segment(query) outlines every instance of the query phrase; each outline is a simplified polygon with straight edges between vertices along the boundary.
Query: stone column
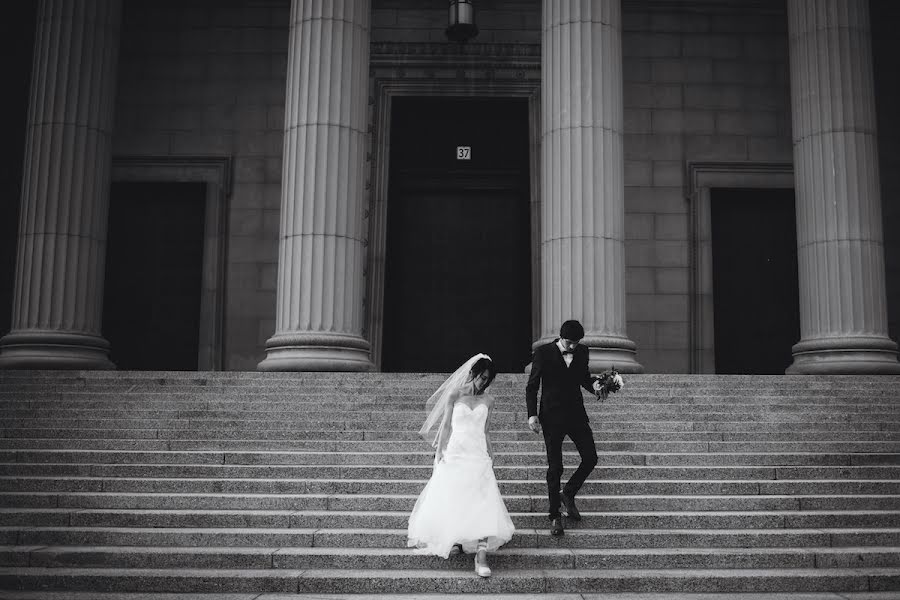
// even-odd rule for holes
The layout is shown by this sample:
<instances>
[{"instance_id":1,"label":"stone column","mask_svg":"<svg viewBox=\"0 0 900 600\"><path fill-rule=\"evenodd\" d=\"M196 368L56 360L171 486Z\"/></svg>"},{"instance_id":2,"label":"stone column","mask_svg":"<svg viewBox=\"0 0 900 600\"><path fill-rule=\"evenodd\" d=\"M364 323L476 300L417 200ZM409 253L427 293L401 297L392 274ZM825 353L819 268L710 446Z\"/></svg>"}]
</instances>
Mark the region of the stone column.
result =
<instances>
[{"instance_id":1,"label":"stone column","mask_svg":"<svg viewBox=\"0 0 900 600\"><path fill-rule=\"evenodd\" d=\"M362 371L372 369L369 343L362 337L363 315L365 241L364 212L366 132L366 113L368 93L370 0L292 0L287 82L276 323L276 333L267 341L267 357L257 368L267 371Z\"/></svg>"},{"instance_id":2,"label":"stone column","mask_svg":"<svg viewBox=\"0 0 900 600\"><path fill-rule=\"evenodd\" d=\"M122 6L121 0L42 0L39 7L29 108L11 332L0 340L0 368L114 368L108 357L109 344L101 335L102 305L111 157L111 144Z\"/></svg>"},{"instance_id":3,"label":"stone column","mask_svg":"<svg viewBox=\"0 0 900 600\"><path fill-rule=\"evenodd\" d=\"M801 340L793 347L794 361L787 373L900 373L896 344L888 338L881 206L868 0L788 0L792 113L797 211L801 330Z\"/></svg>"},{"instance_id":4,"label":"stone column","mask_svg":"<svg viewBox=\"0 0 900 600\"><path fill-rule=\"evenodd\" d=\"M642 372L642 368L635 358L635 345L625 334L623 95L620 0L543 0L541 176L541 344L554 339L565 319L579 319L587 332L583 343L590 347L590 367L594 372L614 366L622 372Z\"/></svg>"}]
</instances>

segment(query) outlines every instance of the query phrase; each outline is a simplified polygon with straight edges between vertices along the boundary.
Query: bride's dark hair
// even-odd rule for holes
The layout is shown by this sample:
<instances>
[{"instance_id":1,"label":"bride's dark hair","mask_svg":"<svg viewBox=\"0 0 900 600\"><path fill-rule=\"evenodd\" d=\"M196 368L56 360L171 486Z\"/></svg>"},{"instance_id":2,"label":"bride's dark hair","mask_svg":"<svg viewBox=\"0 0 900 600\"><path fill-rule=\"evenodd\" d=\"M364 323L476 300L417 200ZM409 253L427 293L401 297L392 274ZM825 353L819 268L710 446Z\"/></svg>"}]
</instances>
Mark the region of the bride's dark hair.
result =
<instances>
[{"instance_id":1,"label":"bride's dark hair","mask_svg":"<svg viewBox=\"0 0 900 600\"><path fill-rule=\"evenodd\" d=\"M494 363L488 358L480 358L471 367L467 381L472 381L483 373L487 371L488 377L485 387L485 390L492 383L497 373Z\"/></svg>"}]
</instances>

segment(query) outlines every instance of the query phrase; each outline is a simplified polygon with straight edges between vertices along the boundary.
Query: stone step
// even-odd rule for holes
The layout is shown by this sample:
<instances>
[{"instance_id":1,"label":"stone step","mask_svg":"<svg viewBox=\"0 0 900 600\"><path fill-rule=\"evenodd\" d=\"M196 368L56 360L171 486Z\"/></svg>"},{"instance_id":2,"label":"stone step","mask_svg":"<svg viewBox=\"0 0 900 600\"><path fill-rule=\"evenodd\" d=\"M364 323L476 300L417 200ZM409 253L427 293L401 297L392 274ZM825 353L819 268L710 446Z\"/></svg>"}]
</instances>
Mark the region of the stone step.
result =
<instances>
[{"instance_id":1,"label":"stone step","mask_svg":"<svg viewBox=\"0 0 900 600\"><path fill-rule=\"evenodd\" d=\"M115 546L266 547L395 548L406 548L406 529L298 528L185 528L159 527L142 528L126 527L0 527L0 545L39 546ZM584 549L687 548L835 547L880 546L900 547L900 528L835 528L829 527L806 529L640 529L636 530L570 529L561 537L550 536L546 524L538 529L520 528L505 548L578 548Z\"/></svg>"},{"instance_id":2,"label":"stone step","mask_svg":"<svg viewBox=\"0 0 900 600\"><path fill-rule=\"evenodd\" d=\"M417 498L415 494L376 495L358 494L339 496L320 494L229 494L77 493L16 493L0 492L0 508L64 508L174 510L264 510L401 511L410 512ZM900 503L899 495L864 495L698 496L595 496L579 495L578 504L582 510L599 512L666 511L773 511L896 510ZM508 495L504 500L509 511L542 513L546 511L547 500L545 496Z\"/></svg>"},{"instance_id":3,"label":"stone step","mask_svg":"<svg viewBox=\"0 0 900 600\"><path fill-rule=\"evenodd\" d=\"M118 424L131 428L163 427L172 428L183 428L200 423L215 427L240 421L254 428L300 428L304 423L319 424L333 421L337 412L344 415L339 423L399 429L420 425L423 418L422 411L369 412L351 407L313 413L295 410L282 411L228 410L130 410L126 408L113 410L66 409L28 410L0 410L0 418L10 428L30 428L38 424L49 427L57 427L64 423L82 427L85 422L96 421L98 425L108 426ZM691 411L591 410L589 415L593 422L626 423L644 422L659 423L708 423L725 422L770 423L844 423L852 426L879 421L892 422L900 421L900 413L869 406L857 412L843 410L837 411L825 408L814 410L808 409L793 411L769 409L758 411ZM524 408L520 411L495 411L492 417L492 428L519 426L528 419Z\"/></svg>"},{"instance_id":4,"label":"stone step","mask_svg":"<svg viewBox=\"0 0 900 600\"><path fill-rule=\"evenodd\" d=\"M149 594L141 592L130 593L126 592L90 592L48 591L44 590L36 591L20 591L0 590L0 600L255 600L259 599L272 600L322 600L322 596L315 594L306 595L296 594L277 594L239 593L235 594L227 593L204 594L196 593ZM529 596L537 599L537 595L518 595L520 600L529 600ZM568 600L582 600L581 596L573 593ZM398 600L404 598L411 600L411 596L395 595L393 599ZM501 600L501 597L490 596L491 600ZM507 600L513 600L511 595L507 595ZM807 600L801 596L796 600ZM470 600L476 600L473 596Z\"/></svg>"},{"instance_id":5,"label":"stone step","mask_svg":"<svg viewBox=\"0 0 900 600\"><path fill-rule=\"evenodd\" d=\"M4 410L51 410L54 405L65 410L97 410L118 411L124 409L159 410L261 412L317 411L346 409L374 411L387 408L406 414L423 413L428 395L355 395L351 392L320 394L286 393L282 394L222 395L183 393L165 393L122 396L117 394L79 393L57 395L36 393L5 394L0 390L0 407ZM620 395L603 400L584 394L584 404L589 413L624 411L651 412L655 409L667 412L696 414L702 412L743 412L750 413L772 410L788 413L833 411L857 414L869 406L885 412L896 412L896 398L893 394L878 396L843 396L824 399L814 395L766 396L746 398L739 395L729 396L716 395L679 397ZM520 412L526 409L524 394L495 397L495 409L500 413Z\"/></svg>"},{"instance_id":6,"label":"stone step","mask_svg":"<svg viewBox=\"0 0 900 600\"><path fill-rule=\"evenodd\" d=\"M121 430L130 431L155 430L162 436L196 439L204 439L204 432L213 432L212 436L230 438L236 437L253 438L253 432L267 432L262 436L298 432L320 432L326 435L330 432L391 432L399 439L411 439L421 425L421 419L417 418L406 422L369 420L365 419L286 421L264 421L245 419L241 422L216 420L92 419L11 419L3 422L6 437L23 437L21 432L87 430ZM807 432L879 432L900 433L900 422L883 418L877 421L818 421L814 422L785 419L776 421L752 420L714 420L656 421L638 416L633 420L593 420L598 431L639 432L758 432L765 433L798 431ZM491 431L494 437L527 432L523 413L523 419L492 423ZM46 437L60 437L62 433L54 433ZM36 434L24 437L41 437Z\"/></svg>"},{"instance_id":7,"label":"stone step","mask_svg":"<svg viewBox=\"0 0 900 600\"><path fill-rule=\"evenodd\" d=\"M209 372L173 371L114 371L68 370L64 371L42 370L13 370L4 372L0 382L71 382L77 384L104 382L124 384L138 382L192 382L198 385L211 385L217 382L230 385L249 384L255 382L275 383L280 382L308 383L323 382L357 382L361 384L386 383L408 384L413 382L440 383L450 374L442 373L334 372L287 372L227 371ZM733 375L711 374L623 374L627 380L646 383L660 383L695 388L716 383L760 388L778 383L782 386L807 384L820 389L839 384L855 383L859 386L891 381L899 378L894 375L818 375L814 377L806 375ZM527 381L527 374L523 373L499 373L494 383L499 384Z\"/></svg>"},{"instance_id":8,"label":"stone step","mask_svg":"<svg viewBox=\"0 0 900 600\"><path fill-rule=\"evenodd\" d=\"M348 431L340 432L291 431L271 432L255 432L249 435L238 432L230 436L225 432L199 432L193 435L185 434L180 436L169 431L143 430L118 431L114 430L66 430L56 439L71 440L62 447L76 449L93 442L124 444L166 444L166 448L173 450L240 450L249 445L273 446L282 450L299 450L310 447L330 451L352 448L351 444L365 442L389 449L400 443L404 449L412 448L420 452L429 450L429 446L413 433ZM595 440L610 451L632 450L631 444L690 444L710 444L706 446L692 446L697 450L728 452L742 444L795 443L815 442L819 444L868 443L900 444L900 433L888 432L803 432L771 434L763 433L673 432L619 432L594 430ZM531 432L500 432L492 433L492 443L507 444L530 444L530 448L540 450L543 440ZM38 442L26 441L48 439L46 430L35 436L23 431L0 432L10 434L0 439L8 449L21 448ZM864 439L852 441L854 436Z\"/></svg>"},{"instance_id":9,"label":"stone step","mask_svg":"<svg viewBox=\"0 0 900 600\"><path fill-rule=\"evenodd\" d=\"M897 600L900 594L893 592L843 592L839 593L823 592L785 592L756 594L739 592L710 594L706 593L642 593L615 592L582 594L577 593L497 594L472 593L463 595L466 600ZM254 592L233 594L173 593L149 595L144 593L112 592L102 592L0 591L0 600L421 600L421 594L319 594L267 593L259 594ZM459 600L460 594L428 594L428 600Z\"/></svg>"},{"instance_id":10,"label":"stone step","mask_svg":"<svg viewBox=\"0 0 900 600\"><path fill-rule=\"evenodd\" d=\"M42 380L13 382L0 380L3 390L9 394L22 393L66 394L113 393L128 396L165 393L180 394L190 393L218 395L285 394L292 392L305 395L345 393L357 395L370 395L429 396L444 382L436 379L417 383L409 382L307 381L262 380L254 384L222 383L202 385L187 383L131 382L127 380L117 383L88 382L81 384ZM874 396L884 395L897 385L896 377L872 382L859 381L827 382L820 384L773 380L750 385L732 381L702 383L693 386L683 385L676 382L648 383L635 376L624 376L624 386L614 397L627 396L694 397L714 395L727 396L742 394L751 397L781 397L793 395L811 396L816 393L823 398L869 395ZM501 380L497 377L488 392L497 398L524 394L527 380Z\"/></svg>"},{"instance_id":11,"label":"stone step","mask_svg":"<svg viewBox=\"0 0 900 600\"><path fill-rule=\"evenodd\" d=\"M306 452L314 450L319 453L332 452L379 453L385 452L408 453L421 453L425 447L421 440L394 441L388 440L364 441L310 440L279 441L265 440L231 440L214 443L200 440L79 440L44 438L30 439L24 438L0 439L0 447L6 451L57 451L62 454L93 451L104 452L198 452ZM802 453L867 454L900 454L900 442L863 441L859 442L831 441L782 442L778 441L732 442L687 441L683 442L627 441L609 441L597 440L596 445L598 452L695 453L707 452L722 453ZM496 453L519 452L544 453L543 439L534 437L529 441L494 441L493 446ZM567 439L563 446L570 454L575 452L574 445Z\"/></svg>"},{"instance_id":12,"label":"stone step","mask_svg":"<svg viewBox=\"0 0 900 600\"><path fill-rule=\"evenodd\" d=\"M238 441L277 441L284 442L309 440L350 442L355 441L415 441L422 444L421 438L413 431L372 430L316 431L288 430L239 431L221 430L217 431L137 429L0 429L0 439L57 439L170 440L174 443L214 442L223 444ZM762 431L756 432L730 431L632 431L604 429L594 429L594 438L601 441L700 441L749 442L782 441L792 442L807 441L900 441L900 432L890 431L853 431L847 430L809 431L797 430L780 432ZM492 441L523 441L540 443L541 438L529 431L500 430L491 432Z\"/></svg>"},{"instance_id":13,"label":"stone step","mask_svg":"<svg viewBox=\"0 0 900 600\"><path fill-rule=\"evenodd\" d=\"M55 406L64 410L178 410L195 411L218 410L249 411L289 411L293 409L308 411L332 410L344 407L372 411L386 408L410 413L423 412L430 392L414 393L359 393L331 390L315 392L305 388L278 392L253 392L163 391L126 394L101 390L79 391L61 393L30 391L12 392L0 385L0 410L51 410ZM888 412L896 412L896 388L889 394L837 394L824 396L815 392L799 392L775 395L728 394L670 395L655 393L638 394L624 391L602 400L589 393L582 393L585 407L590 411L637 410L647 412L657 408L663 411L692 412L708 409L712 412L752 412L770 409L798 412L807 409L817 411L832 409L857 413L869 405ZM503 412L523 411L526 407L524 389L506 394L493 394L496 410Z\"/></svg>"},{"instance_id":14,"label":"stone step","mask_svg":"<svg viewBox=\"0 0 900 600\"><path fill-rule=\"evenodd\" d=\"M404 415L423 414L427 396L383 395L357 395L346 392L322 394L299 393L236 395L193 393L165 393L130 395L110 393L85 393L57 394L32 392L12 394L0 388L0 411L52 411L54 407L64 411L187 411L203 413L208 411L259 412L319 412L346 409L384 413L386 408ZM896 392L890 395L876 396L846 396L822 398L815 395L767 396L746 397L717 395L680 397L641 396L620 394L601 400L590 394L582 395L588 413L651 412L698 414L706 413L758 413L771 410L790 414L795 413L833 411L837 413L860 414L867 407L890 413L896 413ZM500 413L525 412L526 406L524 393L495 398L495 410Z\"/></svg>"},{"instance_id":15,"label":"stone step","mask_svg":"<svg viewBox=\"0 0 900 600\"><path fill-rule=\"evenodd\" d=\"M305 398L294 396L245 399L225 399L209 400L190 395L179 397L168 395L144 398L125 398L113 396L103 399L60 398L48 400L45 395L35 394L33 400L22 398L4 398L0 391L0 409L7 418L41 416L45 413L69 415L120 417L136 416L175 416L199 418L212 414L241 417L251 414L268 415L274 418L281 414L295 419L298 414L349 411L364 411L390 416L384 411L404 416L424 416L424 398L404 400L393 398L360 399L347 400L347 395L339 395L334 398ZM701 417L706 414L729 414L758 415L768 413L794 415L806 413L819 416L862 415L868 410L897 415L897 399L891 397L822 402L797 397L782 399L758 399L750 401L737 397L731 399L718 397L672 401L656 398L617 398L600 403L587 396L584 406L591 416L626 414L661 414L685 417ZM497 415L525 414L526 406L522 398L498 400L495 409Z\"/></svg>"},{"instance_id":16,"label":"stone step","mask_svg":"<svg viewBox=\"0 0 900 600\"><path fill-rule=\"evenodd\" d=\"M348 431L389 431L405 433L415 432L422 423L422 418L417 416L406 419L379 420L362 417L328 418L324 416L319 419L282 420L236 419L107 419L97 418L71 419L65 418L43 419L6 419L3 423L5 432L45 430L150 430L169 431L176 435L195 434L200 432L219 431L232 436L241 432ZM808 431L878 431L900 432L900 413L891 417L875 413L858 419L840 419L832 421L817 418L811 421L807 414L801 419L777 418L773 420L754 419L738 420L732 414L721 420L657 420L657 416L633 415L627 420L596 419L606 430L675 432L686 431L731 431L748 432L761 431L770 432L803 430ZM492 434L523 431L527 419L523 412L520 418L496 421L491 428Z\"/></svg>"},{"instance_id":17,"label":"stone step","mask_svg":"<svg viewBox=\"0 0 900 600\"><path fill-rule=\"evenodd\" d=\"M636 570L601 569L593 570L499 570L487 581L477 577L470 571L428 570L373 570L357 571L324 569L294 570L282 569L136 569L7 567L0 569L0 588L10 589L86 591L99 589L110 591L212 592L353 593L359 594L390 593L428 594L433 593L565 593L642 591L701 592L736 592L887 591L896 590L900 581L900 568L820 569L686 569Z\"/></svg>"},{"instance_id":18,"label":"stone step","mask_svg":"<svg viewBox=\"0 0 900 600\"><path fill-rule=\"evenodd\" d=\"M279 528L402 528L408 524L409 511L346 511L312 510L298 511L254 510L153 510L131 509L1 508L0 513L0 526L39 527L104 527ZM838 527L900 527L900 510L761 511L680 511L582 512L583 521L568 523L568 528L638 529L643 528L682 529L689 528L712 529L756 529ZM517 527L536 528L547 525L546 516L538 513L513 513L509 514Z\"/></svg>"},{"instance_id":19,"label":"stone step","mask_svg":"<svg viewBox=\"0 0 900 600\"><path fill-rule=\"evenodd\" d=\"M413 385L361 385L352 383L294 382L248 386L232 385L218 385L212 386L139 384L133 385L104 384L94 383L78 386L47 382L24 383L0 383L0 400L10 399L20 396L42 400L65 398L90 399L92 395L101 398L118 397L126 401L142 398L160 398L169 397L185 399L191 396L203 401L231 400L240 399L251 401L257 398L290 400L301 399L333 399L339 401L397 400L424 403L442 382L435 381L429 384ZM726 399L742 398L749 402L780 400L801 398L816 403L840 402L848 399L854 402L864 398L880 401L893 397L900 382L896 380L868 385L839 385L816 387L809 384L755 387L735 385L708 385L691 388L663 385L643 385L629 377L619 392L610 395L604 402L626 402L633 399L680 402L707 399L716 402ZM506 383L494 381L488 393L502 403L508 401L523 402L526 391L526 379L520 382ZM593 397L593 393L580 389L584 397Z\"/></svg>"},{"instance_id":20,"label":"stone step","mask_svg":"<svg viewBox=\"0 0 900 600\"><path fill-rule=\"evenodd\" d=\"M201 427L216 429L236 427L240 429L262 430L291 428L303 430L312 425L319 429L388 429L394 431L416 431L424 419L424 412L392 409L390 414L371 414L356 406L306 415L296 408L287 411L229 410L190 411L182 410L157 410L140 412L126 409L113 411L87 410L70 411L54 410L52 415L43 416L37 411L4 411L11 414L2 417L2 421L8 429L24 429L72 427L103 429L115 428L136 429L185 429ZM835 429L834 425L842 425L855 430L868 430L876 423L883 424L879 429L898 430L900 412L881 409L870 405L857 412L827 408L792 411L768 409L756 411L668 411L628 409L611 411L591 410L586 411L594 427L610 429L627 429L642 424L656 431L677 431L725 425L729 429L742 429L736 425L744 424L752 430L766 430L759 427L778 424L794 425L808 429ZM524 407L514 411L496 411L492 420L492 429L519 429L528 420Z\"/></svg>"},{"instance_id":21,"label":"stone step","mask_svg":"<svg viewBox=\"0 0 900 600\"><path fill-rule=\"evenodd\" d=\"M186 473L197 467L257 467L269 469L284 467L334 466L367 467L416 467L431 468L434 458L433 453L419 452L400 453L386 452L355 453L333 452L291 452L273 453L201 451L190 452L123 452L0 450L0 474L57 475L67 464L79 471L62 471L69 474L106 476L100 472L93 473L95 466L110 465L123 469L127 466L154 469L158 466L184 467ZM900 466L900 454L880 453L854 453L836 454L814 453L724 453L714 452L692 453L661 453L605 452L601 450L598 454L598 464L602 467L646 466L651 467L849 467ZM545 469L543 452L495 452L494 459L495 469L520 468L530 475L535 469ZM578 452L563 452L564 463L576 465L579 461Z\"/></svg>"},{"instance_id":22,"label":"stone step","mask_svg":"<svg viewBox=\"0 0 900 600\"><path fill-rule=\"evenodd\" d=\"M465 556L448 561L416 555L404 548L407 516L431 469L431 450L416 436L424 401L445 375L346 374L44 373L0 374L0 491L0 545L0 561L16 567L13 588L50 589L242 592L278 591L288 575L288 592L410 593L572 591L771 591L900 589L900 377L818 377L626 376L626 388L602 404L585 397L600 449L600 465L579 496L585 519L558 540L547 532L543 440L525 429L524 375L500 375L492 388L497 398L493 436L500 486L519 529L511 543L495 557L496 576L486 583L475 578ZM578 458L567 443L567 475ZM738 574L747 573L747 585L734 585Z\"/></svg>"},{"instance_id":23,"label":"stone step","mask_svg":"<svg viewBox=\"0 0 900 600\"><path fill-rule=\"evenodd\" d=\"M283 409L298 406L311 410L344 406L362 407L368 410L377 410L379 406L397 407L410 411L422 410L433 389L409 390L363 390L305 387L276 390L245 390L230 388L219 391L203 389L165 389L125 392L100 388L72 390L34 389L14 390L0 384L0 408L49 408L53 403L63 407L109 409L125 406L144 409L177 407L187 410L220 409L245 410L249 407L262 410ZM662 390L648 390L641 392L627 389L603 399L582 390L585 406L590 409L605 410L634 407L648 410L655 406L677 410L690 410L696 406L712 406L725 410L753 410L777 405L788 411L798 405L819 409L830 407L843 407L858 411L864 404L872 404L889 410L896 402L896 385L881 390L820 392L806 389L773 393L756 393L739 390L724 393L715 389L699 393L669 392ZM522 410L525 406L525 386L504 392L490 391L497 407L503 410Z\"/></svg>"},{"instance_id":24,"label":"stone step","mask_svg":"<svg viewBox=\"0 0 900 600\"><path fill-rule=\"evenodd\" d=\"M64 401L127 402L170 400L187 402L193 399L202 408L206 403L235 402L251 403L265 401L320 403L396 403L422 406L436 387L363 389L344 386L296 386L277 388L241 388L227 387L218 389L161 387L125 390L105 387L65 388L44 385L21 387L0 384L0 403L29 400L37 402ZM655 402L683 405L697 403L727 404L736 402L745 405L798 402L824 406L834 404L858 404L865 401L880 403L889 402L895 398L896 384L879 388L858 389L852 388L823 391L804 388L770 390L720 389L713 388L689 391L673 389L639 389L629 386L604 400L594 400L594 395L582 389L583 397L593 405L612 405L633 403L649 404ZM501 406L524 404L525 385L501 389L492 386L490 393Z\"/></svg>"},{"instance_id":25,"label":"stone step","mask_svg":"<svg viewBox=\"0 0 900 600\"><path fill-rule=\"evenodd\" d=\"M304 479L151 478L39 477L0 477L0 489L11 492L208 493L317 494L420 494L426 480ZM881 494L900 495L900 481L894 480L692 480L670 481L622 480L598 480L588 479L580 492L584 495L763 495L810 495ZM539 480L499 480L502 495L540 495L545 493L546 483Z\"/></svg>"},{"instance_id":26,"label":"stone step","mask_svg":"<svg viewBox=\"0 0 900 600\"><path fill-rule=\"evenodd\" d=\"M36 464L93 464L250 465L380 465L395 466L406 465L431 466L434 458L433 452L414 451L402 452L358 452L322 451L264 452L185 451L146 452L132 451L38 450L0 450L0 463ZM598 449L598 464L610 466L642 465L653 466L855 466L900 465L900 453L827 453L823 452L783 453L730 453L708 452L693 453L621 452L605 452ZM494 462L495 466L518 466L541 467L546 454L535 446L535 452L502 452L495 448ZM571 450L564 453L564 461L577 463L579 455Z\"/></svg>"},{"instance_id":27,"label":"stone step","mask_svg":"<svg viewBox=\"0 0 900 600\"><path fill-rule=\"evenodd\" d=\"M283 382L308 384L330 382L347 384L356 383L361 385L384 384L440 383L448 377L449 373L334 372L182 371L99 371L11 370L4 373L0 381L8 383L23 382L69 382L75 384L161 382L166 383L191 382L197 385L227 384L231 386L260 383L275 384ZM826 374L813 376L805 375L762 375L676 374L622 374L627 381L649 385L675 385L693 389L709 385L730 385L760 388L806 384L819 389L854 383L858 386L875 385L897 379L897 375L844 375ZM495 384L500 385L527 381L528 375L524 372L497 373Z\"/></svg>"},{"instance_id":28,"label":"stone step","mask_svg":"<svg viewBox=\"0 0 900 600\"><path fill-rule=\"evenodd\" d=\"M6 463L0 465L0 477L85 477L108 478L155 478L298 479L384 479L425 481L430 477L433 465L266 465L212 464L189 465L177 464L112 464L32 463L28 464ZM755 480L900 480L900 465L859 466L628 466L597 466L591 476L596 480ZM494 466L496 478L503 481L521 479L545 481L547 469L545 465Z\"/></svg>"},{"instance_id":29,"label":"stone step","mask_svg":"<svg viewBox=\"0 0 900 600\"><path fill-rule=\"evenodd\" d=\"M18 384L0 383L0 400L26 398L44 401L63 398L71 399L110 398L115 397L128 401L169 397L183 399L194 397L200 401L273 399L278 398L283 400L310 399L346 401L352 398L362 401L381 400L394 400L424 403L441 383L435 382L427 385L410 386L394 385L364 386L353 384L294 383L275 385L240 386L124 385L93 384L78 386L50 383ZM604 402L625 402L636 399L642 401L653 399L661 401L681 402L707 399L716 402L731 399L742 399L750 403L801 398L814 403L840 402L844 401L857 402L864 398L879 401L895 397L897 382L866 386L833 386L826 388L817 388L807 385L760 388L711 386L692 388L665 386L642 386L631 380L626 380L625 388L609 397ZM517 384L492 384L488 393L502 403L509 401L524 402L525 380ZM582 390L585 397L592 398L592 393Z\"/></svg>"},{"instance_id":30,"label":"stone step","mask_svg":"<svg viewBox=\"0 0 900 600\"><path fill-rule=\"evenodd\" d=\"M356 394L351 391L311 393L307 390L289 391L281 393L231 393L213 394L206 392L167 392L132 394L126 395L99 391L56 394L49 392L10 392L0 387L0 410L51 410L54 405L65 410L174 410L197 411L219 410L273 412L334 410L344 408L374 411L385 408L411 414L423 412L429 392L418 394ZM857 414L869 405L886 412L896 412L896 390L889 394L839 395L824 397L814 394L798 394L748 397L741 394L728 395L716 394L684 396L668 396L657 393L639 395L620 393L601 400L590 394L583 394L584 404L588 412L623 411L651 412L656 408L665 412L757 412L771 409L791 413L807 411L819 412L830 410ZM518 412L526 409L524 393L519 391L513 394L495 397L495 408L500 412Z\"/></svg>"},{"instance_id":31,"label":"stone step","mask_svg":"<svg viewBox=\"0 0 900 600\"><path fill-rule=\"evenodd\" d=\"M363 548L179 547L63 546L45 547L23 546L0 547L0 567L88 568L203 569L386 569L395 570L422 569L464 571L472 568L472 555L458 555L446 560L439 557L419 555L407 549ZM504 570L525 569L665 569L674 564L683 569L875 568L900 566L900 547L805 547L801 548L698 549L694 548L629 549L505 548L490 555L491 568Z\"/></svg>"},{"instance_id":32,"label":"stone step","mask_svg":"<svg viewBox=\"0 0 900 600\"><path fill-rule=\"evenodd\" d=\"M232 386L262 383L274 385L283 382L290 384L308 384L330 382L337 384L382 385L386 384L405 385L417 383L430 385L444 381L449 374L445 373L331 372L277 372L265 373L254 371L191 372L187 371L90 371L17 370L4 372L0 382L47 382L83 385L103 382L122 385L146 382L171 383L192 383L196 385L226 384ZM693 389L710 385L727 385L751 388L781 387L804 385L818 389L827 389L837 385L856 385L857 387L881 384L899 379L894 375L819 375L815 376L691 374L622 374L625 379L636 384L678 386ZM528 375L524 373L498 373L494 385L524 383Z\"/></svg>"},{"instance_id":33,"label":"stone step","mask_svg":"<svg viewBox=\"0 0 900 600\"><path fill-rule=\"evenodd\" d=\"M146 388L126 390L106 387L66 388L53 385L21 386L0 385L0 404L10 401L58 402L65 401L128 402L168 400L186 402L192 399L202 408L207 403L234 402L251 403L265 401L316 403L395 403L422 406L436 387L404 388L356 388L345 386L298 386L275 388L206 388L174 387ZM804 388L753 391L740 389L725 390L712 388L704 390L642 389L628 387L604 400L596 399L592 393L582 390L583 397L593 405L612 405L633 403L649 404L655 402L681 405L700 403L729 404L738 401L746 405L799 402L823 406L834 404L858 404L862 402L888 403L895 397L896 385L880 388L858 389L851 388L821 391ZM501 389L491 388L490 393L502 406L524 404L525 385Z\"/></svg>"}]
</instances>

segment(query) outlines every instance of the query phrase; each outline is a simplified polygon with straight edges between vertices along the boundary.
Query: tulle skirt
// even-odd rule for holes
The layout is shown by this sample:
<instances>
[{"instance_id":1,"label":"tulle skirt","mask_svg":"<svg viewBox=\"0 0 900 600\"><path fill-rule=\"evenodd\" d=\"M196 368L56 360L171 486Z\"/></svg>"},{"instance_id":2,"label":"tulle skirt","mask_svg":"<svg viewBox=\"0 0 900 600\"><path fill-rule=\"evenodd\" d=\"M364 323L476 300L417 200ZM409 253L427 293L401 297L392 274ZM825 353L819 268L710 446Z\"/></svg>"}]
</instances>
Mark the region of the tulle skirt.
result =
<instances>
[{"instance_id":1,"label":"tulle skirt","mask_svg":"<svg viewBox=\"0 0 900 600\"><path fill-rule=\"evenodd\" d=\"M449 457L444 461L435 465L431 478L417 500L409 519L408 546L416 548L416 553L431 554L447 558L454 544L460 544L465 552L474 552L479 541L487 538L487 550L495 550L510 540L515 529L501 496L490 458L467 458Z\"/></svg>"}]
</instances>

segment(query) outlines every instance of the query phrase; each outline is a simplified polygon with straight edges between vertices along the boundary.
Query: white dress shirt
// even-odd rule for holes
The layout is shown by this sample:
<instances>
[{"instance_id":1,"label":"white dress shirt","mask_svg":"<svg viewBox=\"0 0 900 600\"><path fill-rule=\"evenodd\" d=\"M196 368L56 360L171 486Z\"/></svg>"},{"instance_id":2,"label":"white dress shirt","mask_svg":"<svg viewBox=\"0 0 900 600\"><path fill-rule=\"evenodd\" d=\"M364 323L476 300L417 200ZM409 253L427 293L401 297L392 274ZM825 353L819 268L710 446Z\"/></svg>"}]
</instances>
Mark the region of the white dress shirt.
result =
<instances>
[{"instance_id":1,"label":"white dress shirt","mask_svg":"<svg viewBox=\"0 0 900 600\"><path fill-rule=\"evenodd\" d=\"M561 340L558 340L556 345L562 354L563 359L566 363L567 367L570 367L573 359L573 354L570 352L566 354L566 349L562 345Z\"/></svg>"}]
</instances>

